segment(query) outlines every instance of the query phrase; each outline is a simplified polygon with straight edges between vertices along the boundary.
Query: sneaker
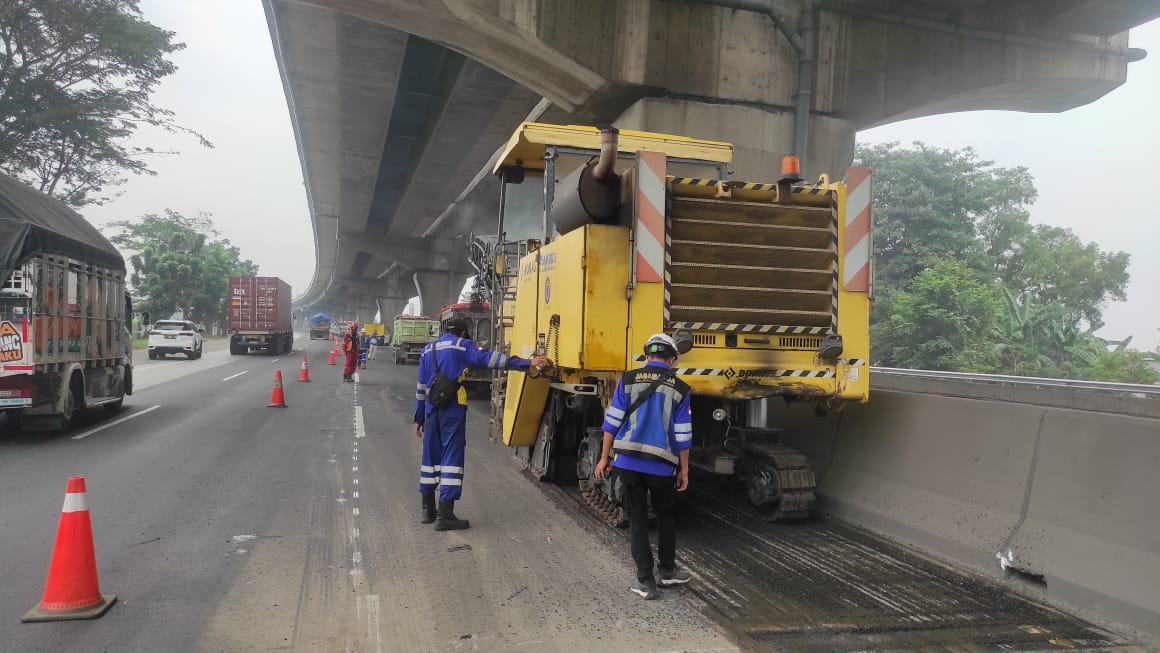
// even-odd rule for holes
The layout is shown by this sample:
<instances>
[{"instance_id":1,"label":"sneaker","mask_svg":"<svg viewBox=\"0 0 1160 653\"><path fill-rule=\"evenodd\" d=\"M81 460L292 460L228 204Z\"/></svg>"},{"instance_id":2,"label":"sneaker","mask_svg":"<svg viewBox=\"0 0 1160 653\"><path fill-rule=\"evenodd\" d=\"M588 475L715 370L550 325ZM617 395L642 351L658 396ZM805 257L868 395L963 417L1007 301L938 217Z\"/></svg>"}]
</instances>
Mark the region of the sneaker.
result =
<instances>
[{"instance_id":1,"label":"sneaker","mask_svg":"<svg viewBox=\"0 0 1160 653\"><path fill-rule=\"evenodd\" d=\"M654 579L648 579L644 581L634 580L630 587L631 591L647 600L656 599L658 595Z\"/></svg>"},{"instance_id":2,"label":"sneaker","mask_svg":"<svg viewBox=\"0 0 1160 653\"><path fill-rule=\"evenodd\" d=\"M671 570L666 570L658 567L658 581L661 586L667 587L679 585L687 583L690 579L690 574L684 568L675 565Z\"/></svg>"}]
</instances>

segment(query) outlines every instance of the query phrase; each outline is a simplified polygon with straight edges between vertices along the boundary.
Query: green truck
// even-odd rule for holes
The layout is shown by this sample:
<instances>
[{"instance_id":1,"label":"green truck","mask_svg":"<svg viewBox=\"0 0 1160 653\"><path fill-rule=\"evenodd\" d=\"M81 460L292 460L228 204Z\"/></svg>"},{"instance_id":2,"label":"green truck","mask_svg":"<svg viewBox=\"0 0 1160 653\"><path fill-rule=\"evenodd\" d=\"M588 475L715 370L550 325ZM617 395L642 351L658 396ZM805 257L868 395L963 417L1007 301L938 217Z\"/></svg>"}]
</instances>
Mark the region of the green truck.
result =
<instances>
[{"instance_id":1,"label":"green truck","mask_svg":"<svg viewBox=\"0 0 1160 653\"><path fill-rule=\"evenodd\" d=\"M395 317L391 335L391 343L393 348L395 364L418 363L423 348L429 343L434 341L439 336L439 325L437 321L424 316L400 315Z\"/></svg>"}]
</instances>

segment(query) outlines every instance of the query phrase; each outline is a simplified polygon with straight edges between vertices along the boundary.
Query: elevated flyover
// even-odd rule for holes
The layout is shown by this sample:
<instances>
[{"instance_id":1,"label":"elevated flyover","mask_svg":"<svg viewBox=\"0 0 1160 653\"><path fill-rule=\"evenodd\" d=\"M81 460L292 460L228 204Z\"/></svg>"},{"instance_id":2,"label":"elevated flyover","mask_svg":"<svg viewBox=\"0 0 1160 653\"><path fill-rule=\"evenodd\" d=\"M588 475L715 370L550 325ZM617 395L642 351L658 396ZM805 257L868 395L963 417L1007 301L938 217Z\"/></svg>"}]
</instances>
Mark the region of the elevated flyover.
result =
<instances>
[{"instance_id":1,"label":"elevated flyover","mask_svg":"<svg viewBox=\"0 0 1160 653\"><path fill-rule=\"evenodd\" d=\"M766 179L784 153L804 154L806 173L843 171L852 158L854 130L917 116L978 109L1056 112L1091 102L1125 81L1129 63L1145 54L1128 46L1126 30L1160 14L1157 0L431 0L263 0L299 148L315 234L317 266L301 305L393 313L418 292L428 310L452 299L468 273L461 251L465 233L494 231L497 192L486 165L505 138L523 120L584 123L607 119L624 128L673 133L737 143L734 171L736 177Z\"/></svg>"}]
</instances>

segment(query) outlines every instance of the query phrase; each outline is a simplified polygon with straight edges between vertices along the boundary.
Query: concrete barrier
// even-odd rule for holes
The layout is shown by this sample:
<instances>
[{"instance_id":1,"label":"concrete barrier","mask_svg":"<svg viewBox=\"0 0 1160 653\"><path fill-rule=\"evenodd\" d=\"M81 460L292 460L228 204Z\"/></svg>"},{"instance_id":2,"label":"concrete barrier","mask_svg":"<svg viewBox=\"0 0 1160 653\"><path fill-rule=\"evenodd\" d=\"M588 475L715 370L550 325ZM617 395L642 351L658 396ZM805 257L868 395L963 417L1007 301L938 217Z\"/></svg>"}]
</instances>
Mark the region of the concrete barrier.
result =
<instances>
[{"instance_id":1,"label":"concrete barrier","mask_svg":"<svg viewBox=\"0 0 1160 653\"><path fill-rule=\"evenodd\" d=\"M1004 574L998 554L1018 570L1044 578L1046 596L1090 614L1160 638L1160 420L1146 402L1124 416L1122 398L1077 398L1071 389L1003 390L960 381L896 379L876 374L870 403L816 419L811 410L790 408L785 443L809 454L819 478L819 506L825 511L938 555L998 575Z\"/></svg>"}]
</instances>

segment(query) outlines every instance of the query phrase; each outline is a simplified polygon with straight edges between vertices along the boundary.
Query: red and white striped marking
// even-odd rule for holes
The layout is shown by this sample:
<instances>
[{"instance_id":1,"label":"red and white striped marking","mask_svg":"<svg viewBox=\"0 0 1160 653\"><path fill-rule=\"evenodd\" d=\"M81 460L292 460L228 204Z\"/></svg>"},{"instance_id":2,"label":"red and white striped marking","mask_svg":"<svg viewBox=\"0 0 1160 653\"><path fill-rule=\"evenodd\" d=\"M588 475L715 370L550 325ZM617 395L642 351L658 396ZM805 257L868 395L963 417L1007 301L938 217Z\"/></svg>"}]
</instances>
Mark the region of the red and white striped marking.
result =
<instances>
[{"instance_id":1,"label":"red and white striped marking","mask_svg":"<svg viewBox=\"0 0 1160 653\"><path fill-rule=\"evenodd\" d=\"M845 214L844 239L842 266L843 288L848 291L868 292L870 280L872 176L870 168L860 167L849 167L847 174L847 201Z\"/></svg>"},{"instance_id":2,"label":"red and white striped marking","mask_svg":"<svg viewBox=\"0 0 1160 653\"><path fill-rule=\"evenodd\" d=\"M666 157L662 152L638 152L637 185L637 212L635 229L636 245L636 281L641 282L661 282L664 268L664 222L666 163Z\"/></svg>"}]
</instances>

